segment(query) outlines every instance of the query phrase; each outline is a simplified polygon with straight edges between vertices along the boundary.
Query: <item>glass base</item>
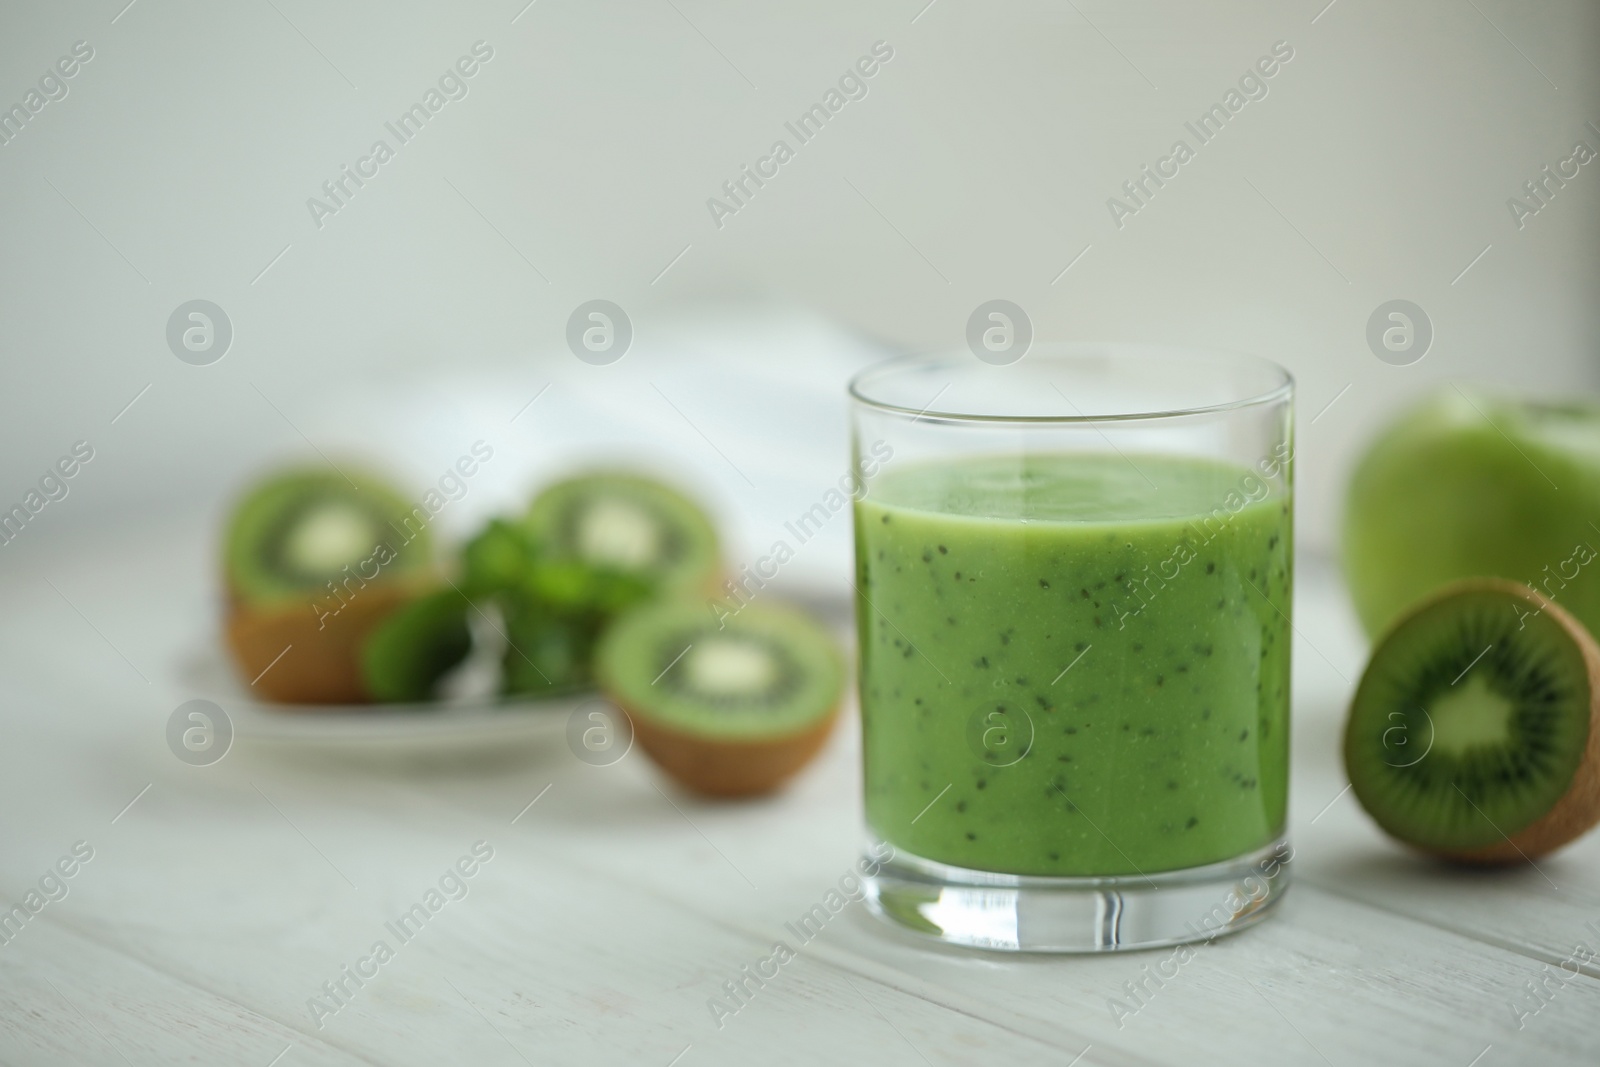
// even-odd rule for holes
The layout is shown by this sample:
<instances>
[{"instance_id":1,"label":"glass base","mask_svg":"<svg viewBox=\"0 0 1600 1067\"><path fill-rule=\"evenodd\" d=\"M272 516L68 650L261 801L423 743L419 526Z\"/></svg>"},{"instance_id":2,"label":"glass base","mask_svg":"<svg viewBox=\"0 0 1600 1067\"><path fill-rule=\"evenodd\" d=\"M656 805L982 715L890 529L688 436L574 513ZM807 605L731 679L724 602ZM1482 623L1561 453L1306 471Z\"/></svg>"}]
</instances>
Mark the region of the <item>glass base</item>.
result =
<instances>
[{"instance_id":1,"label":"glass base","mask_svg":"<svg viewBox=\"0 0 1600 1067\"><path fill-rule=\"evenodd\" d=\"M876 841L871 841L865 857L881 866L876 876L865 879L868 905L873 912L919 934L951 944L991 950L1034 952L1106 952L1157 948L1208 940L1258 923L1287 891L1291 849L1284 837L1260 850L1217 864L1144 876L1072 877L1025 876L967 869L925 860Z\"/></svg>"}]
</instances>

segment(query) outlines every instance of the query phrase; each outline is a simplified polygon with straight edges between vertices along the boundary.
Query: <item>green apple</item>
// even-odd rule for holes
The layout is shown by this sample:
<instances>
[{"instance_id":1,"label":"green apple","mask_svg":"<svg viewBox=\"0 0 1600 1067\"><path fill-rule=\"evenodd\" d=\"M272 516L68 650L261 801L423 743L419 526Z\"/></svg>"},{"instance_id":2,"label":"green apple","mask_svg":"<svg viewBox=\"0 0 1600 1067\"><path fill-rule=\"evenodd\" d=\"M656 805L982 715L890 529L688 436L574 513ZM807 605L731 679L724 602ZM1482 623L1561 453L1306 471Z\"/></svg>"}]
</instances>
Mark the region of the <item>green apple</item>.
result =
<instances>
[{"instance_id":1,"label":"green apple","mask_svg":"<svg viewBox=\"0 0 1600 1067\"><path fill-rule=\"evenodd\" d=\"M1471 577L1499 577L1527 583L1568 609L1594 634L1600 631L1600 400L1541 404L1452 386L1409 411L1375 441L1356 469L1347 496L1343 536L1343 566L1360 619L1370 635L1377 635L1408 606L1449 581Z\"/></svg>"}]
</instances>

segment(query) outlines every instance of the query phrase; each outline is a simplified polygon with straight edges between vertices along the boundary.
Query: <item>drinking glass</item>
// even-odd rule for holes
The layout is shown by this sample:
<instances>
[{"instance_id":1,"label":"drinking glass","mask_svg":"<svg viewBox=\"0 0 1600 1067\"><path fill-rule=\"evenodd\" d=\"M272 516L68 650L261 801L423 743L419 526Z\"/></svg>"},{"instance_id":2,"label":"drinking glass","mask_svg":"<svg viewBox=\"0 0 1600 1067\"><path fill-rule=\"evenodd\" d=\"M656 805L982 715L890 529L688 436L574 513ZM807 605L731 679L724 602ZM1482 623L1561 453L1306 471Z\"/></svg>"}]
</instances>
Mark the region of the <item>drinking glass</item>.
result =
<instances>
[{"instance_id":1,"label":"drinking glass","mask_svg":"<svg viewBox=\"0 0 1600 1067\"><path fill-rule=\"evenodd\" d=\"M1035 349L1012 365L994 366L968 354L903 358L865 371L851 383L854 456L861 481L854 509L859 670L870 905L881 916L942 941L997 950L1101 951L1174 945L1237 930L1260 920L1286 891L1292 568L1293 380L1278 364L1245 355L1134 345L1082 344Z\"/></svg>"}]
</instances>

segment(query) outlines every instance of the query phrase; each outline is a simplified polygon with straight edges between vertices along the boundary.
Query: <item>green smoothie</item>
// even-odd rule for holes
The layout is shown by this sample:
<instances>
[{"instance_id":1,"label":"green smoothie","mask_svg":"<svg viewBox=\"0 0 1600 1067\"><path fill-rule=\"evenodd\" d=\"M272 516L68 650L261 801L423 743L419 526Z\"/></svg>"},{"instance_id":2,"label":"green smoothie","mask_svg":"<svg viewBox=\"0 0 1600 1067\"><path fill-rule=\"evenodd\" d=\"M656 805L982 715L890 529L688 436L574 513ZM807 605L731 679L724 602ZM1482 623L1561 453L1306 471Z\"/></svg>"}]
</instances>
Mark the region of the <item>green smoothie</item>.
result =
<instances>
[{"instance_id":1,"label":"green smoothie","mask_svg":"<svg viewBox=\"0 0 1600 1067\"><path fill-rule=\"evenodd\" d=\"M1149 874L1232 859L1274 842L1284 829L1287 791L1292 515L1280 451L1253 470L1200 459L1153 455L1047 454L982 456L885 470L855 509L866 817L873 833L915 856L967 868L1020 874L1074 876Z\"/></svg>"}]
</instances>

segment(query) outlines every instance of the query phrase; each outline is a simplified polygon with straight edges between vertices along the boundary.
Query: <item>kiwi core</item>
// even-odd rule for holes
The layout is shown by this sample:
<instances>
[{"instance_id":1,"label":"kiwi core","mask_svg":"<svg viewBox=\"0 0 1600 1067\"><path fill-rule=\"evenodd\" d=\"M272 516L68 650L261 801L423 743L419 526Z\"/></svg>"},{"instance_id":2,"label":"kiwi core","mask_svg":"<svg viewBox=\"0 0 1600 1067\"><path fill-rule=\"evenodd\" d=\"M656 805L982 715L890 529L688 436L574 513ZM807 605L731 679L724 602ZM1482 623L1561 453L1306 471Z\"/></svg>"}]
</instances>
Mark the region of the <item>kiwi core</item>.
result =
<instances>
[{"instance_id":1,"label":"kiwi core","mask_svg":"<svg viewBox=\"0 0 1600 1067\"><path fill-rule=\"evenodd\" d=\"M604 498L593 502L583 513L576 524L576 540L580 554L591 561L612 564L625 569L641 569L653 563L660 555L660 526L647 511L632 502L616 498Z\"/></svg>"},{"instance_id":2,"label":"kiwi core","mask_svg":"<svg viewBox=\"0 0 1600 1067\"><path fill-rule=\"evenodd\" d=\"M334 573L347 564L360 559L373 550L373 525L369 516L357 506L341 502L324 505L313 510L289 531L284 547L285 558L297 572L314 574Z\"/></svg>"},{"instance_id":3,"label":"kiwi core","mask_svg":"<svg viewBox=\"0 0 1600 1067\"><path fill-rule=\"evenodd\" d=\"M691 687L699 691L716 695L731 695L765 691L776 682L781 670L771 651L764 646L750 641L723 637L714 637L702 642L689 653L685 667Z\"/></svg>"},{"instance_id":4,"label":"kiwi core","mask_svg":"<svg viewBox=\"0 0 1600 1067\"><path fill-rule=\"evenodd\" d=\"M1516 702L1494 689L1483 675L1474 674L1461 681L1434 700L1430 711L1435 745L1442 751L1452 754L1460 754L1473 747L1490 747L1506 745L1511 741L1511 722L1517 708Z\"/></svg>"}]
</instances>

